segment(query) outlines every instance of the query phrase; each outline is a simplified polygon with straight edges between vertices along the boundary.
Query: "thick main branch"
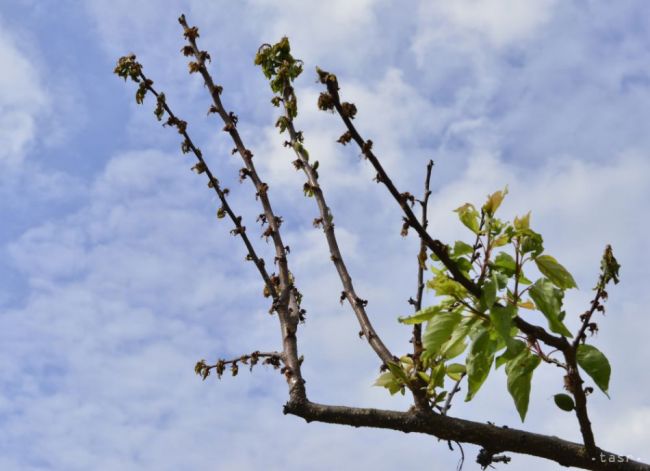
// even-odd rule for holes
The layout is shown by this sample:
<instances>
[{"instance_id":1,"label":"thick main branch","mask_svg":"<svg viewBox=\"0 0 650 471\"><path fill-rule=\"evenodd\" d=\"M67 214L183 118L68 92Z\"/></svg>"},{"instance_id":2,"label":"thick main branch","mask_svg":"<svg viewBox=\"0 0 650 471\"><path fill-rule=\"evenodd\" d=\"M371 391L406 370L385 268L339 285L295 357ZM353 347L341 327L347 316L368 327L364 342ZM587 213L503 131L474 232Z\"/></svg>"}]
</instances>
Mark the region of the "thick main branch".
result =
<instances>
[{"instance_id":1,"label":"thick main branch","mask_svg":"<svg viewBox=\"0 0 650 471\"><path fill-rule=\"evenodd\" d=\"M445 440L476 444L494 453L509 452L525 454L547 459L565 466L572 466L584 469L596 470L650 471L650 465L630 460L626 457L600 450L596 456L591 456L583 445L571 442L552 436L546 436L525 431L436 414L413 410L405 412L366 408L357 408L325 405L309 402L290 402L285 405L284 412L304 418L308 422L315 421L334 424L389 429L407 433L412 432L427 434Z\"/></svg>"}]
</instances>

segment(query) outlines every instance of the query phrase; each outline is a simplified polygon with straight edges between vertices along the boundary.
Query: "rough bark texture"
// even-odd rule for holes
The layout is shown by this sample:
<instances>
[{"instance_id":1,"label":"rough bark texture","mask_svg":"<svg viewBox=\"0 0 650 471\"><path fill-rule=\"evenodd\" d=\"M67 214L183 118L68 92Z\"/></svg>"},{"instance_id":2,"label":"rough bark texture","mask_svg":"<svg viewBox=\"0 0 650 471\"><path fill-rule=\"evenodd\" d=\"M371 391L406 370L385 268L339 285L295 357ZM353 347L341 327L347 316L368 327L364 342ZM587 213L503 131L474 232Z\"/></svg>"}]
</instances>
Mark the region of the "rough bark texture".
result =
<instances>
[{"instance_id":1,"label":"rough bark texture","mask_svg":"<svg viewBox=\"0 0 650 471\"><path fill-rule=\"evenodd\" d=\"M493 453L512 452L531 455L557 462L561 465L591 470L603 470L650 471L650 465L636 462L610 452L599 450L597 457L591 457L584 446L558 438L505 427L500 427L437 414L413 410L404 412L366 408L356 408L324 405L310 402L290 402L285 405L284 412L304 418L307 422L316 421L333 424L390 429L407 433L414 432L428 434L441 439L476 444Z\"/></svg>"}]
</instances>

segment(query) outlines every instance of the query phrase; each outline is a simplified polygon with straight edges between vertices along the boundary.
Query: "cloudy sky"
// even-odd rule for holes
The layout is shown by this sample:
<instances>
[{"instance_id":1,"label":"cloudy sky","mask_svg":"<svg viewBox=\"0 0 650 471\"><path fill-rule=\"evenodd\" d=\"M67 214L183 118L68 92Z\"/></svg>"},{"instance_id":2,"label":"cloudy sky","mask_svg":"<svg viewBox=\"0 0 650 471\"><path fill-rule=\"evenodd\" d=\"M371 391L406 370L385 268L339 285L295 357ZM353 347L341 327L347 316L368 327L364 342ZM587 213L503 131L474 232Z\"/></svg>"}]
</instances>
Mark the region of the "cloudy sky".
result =
<instances>
[{"instance_id":1,"label":"cloudy sky","mask_svg":"<svg viewBox=\"0 0 650 471\"><path fill-rule=\"evenodd\" d=\"M214 118L205 117L209 99L198 76L188 76L177 17L182 12L201 29L201 44L211 52L214 77L224 86L224 103L240 115L240 129L266 182L277 213L285 217L284 236L292 249L289 260L309 314L299 339L310 398L318 402L403 409L409 402L372 386L379 362L358 336L352 312L337 302L341 287L329 259L322 234L310 225L317 212L313 201L302 197L303 177L295 172L273 124L277 111L268 104L272 94L251 61L258 46L287 34L307 70L297 83L301 110L298 122L311 154L320 161L321 181L337 221L338 236L360 296L369 299L368 313L391 350L406 352L410 332L395 319L410 312L406 300L414 294L416 240L400 238L401 214L355 149L334 143L343 128L335 117L316 110L315 65L338 74L344 97L358 104L358 123L402 191L420 192L426 160L435 159L430 230L445 242L467 236L451 211L468 200L480 203L488 193L509 184L510 193L502 209L506 218L532 210L532 225L545 235L546 248L573 272L580 288L566 297L571 327L588 304L604 246L610 242L622 266L620 284L611 290L608 311L594 344L608 354L613 368L611 400L594 393L590 409L598 445L648 462L650 431L649 318L645 309L650 303L647 240L650 191L650 6L647 1L535 0L388 1L384 0L107 1L0 0L0 372L0 470L259 470L401 469L452 470L460 455L432 437L312 424L281 414L287 386L278 373L264 368L202 383L193 373L195 361L279 348L279 332L252 264L244 265L241 241L230 236L228 222L215 219L216 200L180 153L177 133L161 128L152 113L153 103L134 104L134 87L111 75L117 57L133 51L189 128L219 178L232 189L232 205L243 215L259 251L271 261L269 246L256 236L254 220L259 211L251 186L237 183L238 160L229 156L231 144ZM492 376L471 404L456 403L455 415L580 440L574 417L555 408L551 397L563 387L555 368L541 368L536 372L528 419L522 426L506 390L502 370ZM549 470L550 463L515 455L515 469ZM467 469L475 469L476 447L466 446Z\"/></svg>"}]
</instances>

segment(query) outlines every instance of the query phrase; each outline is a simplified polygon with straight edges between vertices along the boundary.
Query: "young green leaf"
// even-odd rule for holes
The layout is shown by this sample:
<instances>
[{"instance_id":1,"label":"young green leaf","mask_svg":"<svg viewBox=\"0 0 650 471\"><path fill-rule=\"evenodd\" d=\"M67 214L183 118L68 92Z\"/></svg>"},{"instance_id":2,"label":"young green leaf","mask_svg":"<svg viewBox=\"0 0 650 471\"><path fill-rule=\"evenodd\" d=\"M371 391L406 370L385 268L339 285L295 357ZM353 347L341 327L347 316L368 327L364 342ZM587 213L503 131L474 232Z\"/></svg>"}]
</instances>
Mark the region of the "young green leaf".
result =
<instances>
[{"instance_id":1,"label":"young green leaf","mask_svg":"<svg viewBox=\"0 0 650 471\"><path fill-rule=\"evenodd\" d=\"M492 308L495 303L496 299L498 286L498 281L495 273L484 283L481 294L481 301L484 306L488 309Z\"/></svg>"},{"instance_id":2,"label":"young green leaf","mask_svg":"<svg viewBox=\"0 0 650 471\"><path fill-rule=\"evenodd\" d=\"M512 256L505 252L500 252L494 260L493 264L496 269L504 274L509 277L515 274L516 268L516 261Z\"/></svg>"},{"instance_id":3,"label":"young green leaf","mask_svg":"<svg viewBox=\"0 0 650 471\"><path fill-rule=\"evenodd\" d=\"M554 401L557 406L561 409L565 411L569 412L575 409L575 404L572 397L566 394L561 393L554 396Z\"/></svg>"},{"instance_id":4,"label":"young green leaf","mask_svg":"<svg viewBox=\"0 0 650 471\"><path fill-rule=\"evenodd\" d=\"M428 355L435 355L439 353L443 345L450 339L455 328L461 321L461 314L456 310L451 312L443 312L434 316L428 323L422 339L424 347Z\"/></svg>"},{"instance_id":5,"label":"young green leaf","mask_svg":"<svg viewBox=\"0 0 650 471\"><path fill-rule=\"evenodd\" d=\"M401 323L409 325L415 324L419 324L429 320L439 313L445 308L441 305L437 305L435 306L430 306L423 309L414 314L413 316L399 317L398 320Z\"/></svg>"},{"instance_id":6,"label":"young green leaf","mask_svg":"<svg viewBox=\"0 0 650 471\"><path fill-rule=\"evenodd\" d=\"M507 384L508 390L514 400L516 408L523 422L527 413L529 402L532 376L536 367L540 364L541 360L538 356L531 354L529 350L524 350L521 354L511 361L506 364Z\"/></svg>"},{"instance_id":7,"label":"young green leaf","mask_svg":"<svg viewBox=\"0 0 650 471\"><path fill-rule=\"evenodd\" d=\"M512 341L511 332L512 334L512 319L516 313L516 309L513 305L508 305L505 307L494 305L490 310L490 319L495 330L509 348Z\"/></svg>"},{"instance_id":8,"label":"young green leaf","mask_svg":"<svg viewBox=\"0 0 650 471\"><path fill-rule=\"evenodd\" d=\"M437 296L450 296L459 299L464 298L467 292L461 284L451 279L443 273L440 273L427 282L427 286L435 291Z\"/></svg>"},{"instance_id":9,"label":"young green leaf","mask_svg":"<svg viewBox=\"0 0 650 471\"><path fill-rule=\"evenodd\" d=\"M529 229L524 231L524 235L521 239L521 250L523 254L530 253L534 256L538 256L542 253L544 249L543 244L543 237L539 234Z\"/></svg>"},{"instance_id":10,"label":"young green leaf","mask_svg":"<svg viewBox=\"0 0 650 471\"><path fill-rule=\"evenodd\" d=\"M466 373L466 369L465 365L457 363L453 363L448 365L446 369L447 376L449 376L452 380L456 381L460 380L465 373Z\"/></svg>"},{"instance_id":11,"label":"young green leaf","mask_svg":"<svg viewBox=\"0 0 650 471\"><path fill-rule=\"evenodd\" d=\"M571 333L561 320L561 312L562 300L564 295L563 291L555 287L550 281L545 278L541 278L532 285L529 293L537 308L544 314L548 321L550 330L567 337L572 337Z\"/></svg>"},{"instance_id":12,"label":"young green leaf","mask_svg":"<svg viewBox=\"0 0 650 471\"><path fill-rule=\"evenodd\" d=\"M593 380L598 387L609 397L608 390L611 371L611 367L605 355L592 345L580 344L577 349L576 355L578 364Z\"/></svg>"},{"instance_id":13,"label":"young green leaf","mask_svg":"<svg viewBox=\"0 0 650 471\"><path fill-rule=\"evenodd\" d=\"M455 242L453 249L453 257L456 258L456 257L472 253L474 248L470 245L462 241L459 240Z\"/></svg>"},{"instance_id":14,"label":"young green leaf","mask_svg":"<svg viewBox=\"0 0 650 471\"><path fill-rule=\"evenodd\" d=\"M498 191L488 196L488 199L484 205L483 204L482 210L490 216L494 215L504 199L508 192L507 185L502 191Z\"/></svg>"},{"instance_id":15,"label":"young green leaf","mask_svg":"<svg viewBox=\"0 0 650 471\"><path fill-rule=\"evenodd\" d=\"M456 325L451 335L451 337L442 347L440 351L440 355L447 359L452 359L461 354L465 350L466 346L465 340L472 326L476 324L478 318L474 316L469 317L464 317L460 323Z\"/></svg>"},{"instance_id":16,"label":"young green leaf","mask_svg":"<svg viewBox=\"0 0 650 471\"><path fill-rule=\"evenodd\" d=\"M479 213L472 204L467 203L453 211L458 213L458 216L461 222L473 232L476 234L479 232Z\"/></svg>"},{"instance_id":17,"label":"young green leaf","mask_svg":"<svg viewBox=\"0 0 650 471\"><path fill-rule=\"evenodd\" d=\"M477 336L473 342L466 361L466 365L468 377L468 392L465 401L469 401L473 398L487 378L493 361L496 348L496 341L490 338L489 330L484 328L481 333Z\"/></svg>"},{"instance_id":18,"label":"young green leaf","mask_svg":"<svg viewBox=\"0 0 650 471\"><path fill-rule=\"evenodd\" d=\"M396 363L388 362L387 365L391 374L399 383L403 384L407 384L409 380L407 375L400 365Z\"/></svg>"},{"instance_id":19,"label":"young green leaf","mask_svg":"<svg viewBox=\"0 0 650 471\"><path fill-rule=\"evenodd\" d=\"M531 213L529 210L529 212L520 218L519 217L515 217L513 223L514 228L519 231L520 230L526 230L530 228L530 217Z\"/></svg>"},{"instance_id":20,"label":"young green leaf","mask_svg":"<svg viewBox=\"0 0 650 471\"><path fill-rule=\"evenodd\" d=\"M376 386L384 387L388 387L391 383L395 382L395 380L391 372L385 372L378 377L374 384Z\"/></svg>"},{"instance_id":21,"label":"young green leaf","mask_svg":"<svg viewBox=\"0 0 650 471\"><path fill-rule=\"evenodd\" d=\"M564 289L577 288L577 284L571 274L553 257L549 255L541 255L535 258L535 262L540 272L544 275L559 288Z\"/></svg>"},{"instance_id":22,"label":"young green leaf","mask_svg":"<svg viewBox=\"0 0 650 471\"><path fill-rule=\"evenodd\" d=\"M512 360L518 356L526 348L526 344L522 341L517 339L512 339L508 348L503 354L496 358L495 363L495 369L498 369L502 365Z\"/></svg>"}]
</instances>

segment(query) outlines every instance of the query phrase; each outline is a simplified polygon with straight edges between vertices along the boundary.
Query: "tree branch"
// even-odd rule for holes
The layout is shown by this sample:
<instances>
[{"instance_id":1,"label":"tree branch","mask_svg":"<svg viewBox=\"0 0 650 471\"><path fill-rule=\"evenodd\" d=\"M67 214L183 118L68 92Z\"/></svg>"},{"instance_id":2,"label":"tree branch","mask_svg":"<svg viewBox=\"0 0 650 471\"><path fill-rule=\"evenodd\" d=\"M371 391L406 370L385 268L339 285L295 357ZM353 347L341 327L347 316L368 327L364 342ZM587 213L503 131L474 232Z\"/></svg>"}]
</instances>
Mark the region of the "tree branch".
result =
<instances>
[{"instance_id":1,"label":"tree branch","mask_svg":"<svg viewBox=\"0 0 650 471\"><path fill-rule=\"evenodd\" d=\"M216 85L207 69L205 62L211 58L208 53L199 49L196 40L199 35L198 28L188 26L184 15L180 15L179 21L184 31L184 35L189 45L182 49L183 54L194 56L195 62L189 62L190 73L198 71L202 77L214 104L209 110L218 114L225 125L223 130L229 133L235 145L237 151L245 164L245 169L242 169L242 177L249 176L254 185L263 208L265 217L270 229L270 233L276 252L276 261L279 267L280 285L281 289L291 289L289 305L278 310L281 327L283 343L283 350L286 356L286 361L292 375L289 380L290 388L290 393L298 398L305 398L304 381L301 376L296 339L297 326L303 312L298 304L287 262L287 251L280 234L281 218L275 216L268 195L268 185L260 179L252 159L253 155L251 151L247 149L236 127L238 118L232 113L228 113L225 109L220 98L222 87Z\"/></svg>"},{"instance_id":2,"label":"tree branch","mask_svg":"<svg viewBox=\"0 0 650 471\"><path fill-rule=\"evenodd\" d=\"M416 313L422 309L422 303L424 288L424 272L427 255L427 247L424 241L420 237L420 245L417 260L418 264L417 275L417 288L415 300L410 299L414 307ZM432 170L434 164L432 160L429 160L426 169L423 198L420 202L422 211L421 214L421 225L426 230L428 226L428 203L431 193L430 186L430 182ZM422 338L422 326L419 322L413 325L413 334L412 338L413 348L413 359L415 372L421 371L421 365L420 358L423 351ZM416 376L416 384L413 392L416 405L422 408L427 404L426 395L422 393L422 388L427 386L422 379Z\"/></svg>"},{"instance_id":3,"label":"tree branch","mask_svg":"<svg viewBox=\"0 0 650 471\"><path fill-rule=\"evenodd\" d=\"M284 408L284 413L302 417L308 422L316 421L335 424L396 430L407 433L414 432L431 435L441 439L476 444L494 453L509 452L525 454L547 459L565 466L571 466L591 470L650 471L650 465L630 460L626 457L600 450L598 456L591 456L584 446L555 437L542 435L516 429L480 423L433 413L413 410L404 412L366 408L357 408L325 405L309 402L296 403L289 401Z\"/></svg>"}]
</instances>

